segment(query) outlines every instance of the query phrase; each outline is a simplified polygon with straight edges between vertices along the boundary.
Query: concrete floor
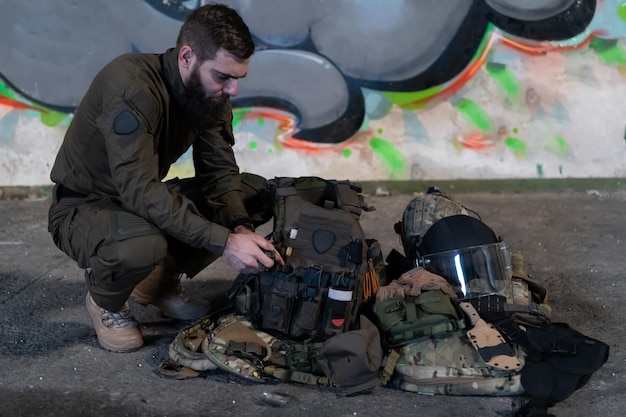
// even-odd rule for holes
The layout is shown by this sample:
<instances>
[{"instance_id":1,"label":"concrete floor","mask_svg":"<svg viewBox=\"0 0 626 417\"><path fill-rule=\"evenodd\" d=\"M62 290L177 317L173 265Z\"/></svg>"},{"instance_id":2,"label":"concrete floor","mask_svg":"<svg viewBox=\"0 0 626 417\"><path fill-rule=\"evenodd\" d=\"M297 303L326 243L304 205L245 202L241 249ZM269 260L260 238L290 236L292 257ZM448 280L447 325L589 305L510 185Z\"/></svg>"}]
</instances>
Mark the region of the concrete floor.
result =
<instances>
[{"instance_id":1,"label":"concrete floor","mask_svg":"<svg viewBox=\"0 0 626 417\"><path fill-rule=\"evenodd\" d=\"M145 347L131 354L115 354L100 349L84 305L85 289L82 273L73 262L55 247L47 231L47 199L36 199L0 200L0 398L0 416L248 416L372 416L409 415L432 416L511 416L520 403L517 398L425 396L383 387L371 393L342 397L331 390L295 384L257 384L240 381L218 372L202 377L181 381L161 378L156 367L167 359L169 343L184 324L163 317L153 308L133 307L145 337ZM588 384L550 410L554 415L565 417L622 417L626 412L626 398L621 391L626 385L626 354L624 328L626 222L623 218L626 191L582 189L577 191L505 192L461 192L455 196L467 206L481 214L483 220L504 238L511 250L522 253L528 261L531 275L547 287L555 321L567 322L585 334L610 344L610 359L591 379ZM368 236L379 240L386 255L392 248L402 249L393 227L412 195L392 192L390 196L366 195L366 201L378 210L363 215L362 224ZM219 262L184 284L198 297L205 297L219 303L236 274ZM264 393L287 393L289 400L283 407L274 407L263 402Z\"/></svg>"}]
</instances>

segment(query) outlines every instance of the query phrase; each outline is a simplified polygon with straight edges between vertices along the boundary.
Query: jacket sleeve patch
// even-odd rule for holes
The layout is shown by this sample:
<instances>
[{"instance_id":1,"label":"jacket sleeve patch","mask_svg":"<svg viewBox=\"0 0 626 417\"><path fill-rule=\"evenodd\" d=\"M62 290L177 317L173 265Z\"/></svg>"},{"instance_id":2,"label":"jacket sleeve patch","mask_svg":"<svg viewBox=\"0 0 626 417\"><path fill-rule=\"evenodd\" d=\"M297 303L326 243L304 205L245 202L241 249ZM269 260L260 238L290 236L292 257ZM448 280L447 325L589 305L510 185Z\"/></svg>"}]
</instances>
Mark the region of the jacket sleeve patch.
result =
<instances>
[{"instance_id":1,"label":"jacket sleeve patch","mask_svg":"<svg viewBox=\"0 0 626 417\"><path fill-rule=\"evenodd\" d=\"M128 135L136 131L139 127L139 122L135 115L128 110L122 110L116 117L114 121L113 128L114 132L119 135Z\"/></svg>"}]
</instances>

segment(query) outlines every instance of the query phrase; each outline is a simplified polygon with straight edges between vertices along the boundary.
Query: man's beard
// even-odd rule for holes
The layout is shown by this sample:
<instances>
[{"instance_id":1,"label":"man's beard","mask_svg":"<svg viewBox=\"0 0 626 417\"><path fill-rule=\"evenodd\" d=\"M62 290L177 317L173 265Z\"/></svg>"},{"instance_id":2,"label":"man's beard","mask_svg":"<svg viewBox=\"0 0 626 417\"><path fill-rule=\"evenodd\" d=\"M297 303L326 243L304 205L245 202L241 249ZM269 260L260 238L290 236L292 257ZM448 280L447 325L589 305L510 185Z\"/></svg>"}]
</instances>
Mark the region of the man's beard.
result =
<instances>
[{"instance_id":1,"label":"man's beard","mask_svg":"<svg viewBox=\"0 0 626 417\"><path fill-rule=\"evenodd\" d=\"M198 70L196 66L192 71L188 80L185 86L185 96L184 111L195 120L205 120L212 117L217 114L217 109L225 102L227 98L223 96L217 97L206 97L200 78Z\"/></svg>"}]
</instances>

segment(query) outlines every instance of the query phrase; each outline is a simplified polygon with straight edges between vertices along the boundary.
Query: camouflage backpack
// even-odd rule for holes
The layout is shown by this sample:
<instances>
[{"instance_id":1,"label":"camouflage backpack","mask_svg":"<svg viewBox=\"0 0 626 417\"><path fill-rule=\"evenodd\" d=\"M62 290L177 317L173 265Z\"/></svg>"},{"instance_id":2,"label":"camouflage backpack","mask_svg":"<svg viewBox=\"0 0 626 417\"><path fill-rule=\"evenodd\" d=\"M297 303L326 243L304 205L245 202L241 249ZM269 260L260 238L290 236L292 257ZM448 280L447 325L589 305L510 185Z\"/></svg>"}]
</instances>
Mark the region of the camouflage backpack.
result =
<instances>
[{"instance_id":1,"label":"camouflage backpack","mask_svg":"<svg viewBox=\"0 0 626 417\"><path fill-rule=\"evenodd\" d=\"M299 342L279 338L256 327L245 317L233 311L224 311L201 319L181 330L170 345L169 352L170 360L160 365L159 370L163 376L178 379L196 377L205 372L220 370L252 382L264 383L275 380L337 388L346 394L362 391L380 384L380 368L383 356L378 330L367 318L361 317L360 329L348 331L322 342L303 341Z\"/></svg>"},{"instance_id":2,"label":"camouflage backpack","mask_svg":"<svg viewBox=\"0 0 626 417\"><path fill-rule=\"evenodd\" d=\"M521 379L521 371L525 364L525 351L516 344L510 343L507 337L488 323L483 321L481 330L490 335L486 346L475 339L471 329L472 325L459 310L462 303L474 313L491 309L501 311L549 315L550 311L543 287L529 277L525 270L526 264L521 254L513 253L512 258L513 271L511 300L507 300L502 297L478 299L460 303L454 291L446 280L419 267L404 274L397 280L379 289L375 313L379 323L390 322L390 314L382 308L401 299L404 290L404 305L415 304L412 314L396 315L395 327L402 328L404 339L399 342L396 334L382 331L383 343L391 348L385 367L385 382L403 390L434 395L514 396L525 392ZM436 299L432 307L419 300Z\"/></svg>"}]
</instances>

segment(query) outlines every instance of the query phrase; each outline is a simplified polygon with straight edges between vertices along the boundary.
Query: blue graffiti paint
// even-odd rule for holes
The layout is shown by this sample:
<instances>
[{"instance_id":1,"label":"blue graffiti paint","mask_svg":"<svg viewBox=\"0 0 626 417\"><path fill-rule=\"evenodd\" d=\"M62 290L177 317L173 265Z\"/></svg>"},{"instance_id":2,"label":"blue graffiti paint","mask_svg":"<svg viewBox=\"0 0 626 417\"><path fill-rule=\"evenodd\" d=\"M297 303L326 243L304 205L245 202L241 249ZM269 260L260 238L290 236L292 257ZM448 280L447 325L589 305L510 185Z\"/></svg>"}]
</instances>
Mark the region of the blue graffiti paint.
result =
<instances>
[{"instance_id":1,"label":"blue graffiti paint","mask_svg":"<svg viewBox=\"0 0 626 417\"><path fill-rule=\"evenodd\" d=\"M430 138L427 131L422 124L418 116L415 112L405 110L402 114L404 124L405 132L405 136L408 140L413 141L419 143L430 143Z\"/></svg>"},{"instance_id":2,"label":"blue graffiti paint","mask_svg":"<svg viewBox=\"0 0 626 417\"><path fill-rule=\"evenodd\" d=\"M0 119L0 145L6 146L10 146L13 142L15 137L15 132L20 116L18 111L15 110L8 112L5 116Z\"/></svg>"},{"instance_id":3,"label":"blue graffiti paint","mask_svg":"<svg viewBox=\"0 0 626 417\"><path fill-rule=\"evenodd\" d=\"M393 104L387 97L379 92L372 90L366 89L362 89L365 101L365 108L366 114L368 118L373 120L380 119L386 116L389 112Z\"/></svg>"}]
</instances>

